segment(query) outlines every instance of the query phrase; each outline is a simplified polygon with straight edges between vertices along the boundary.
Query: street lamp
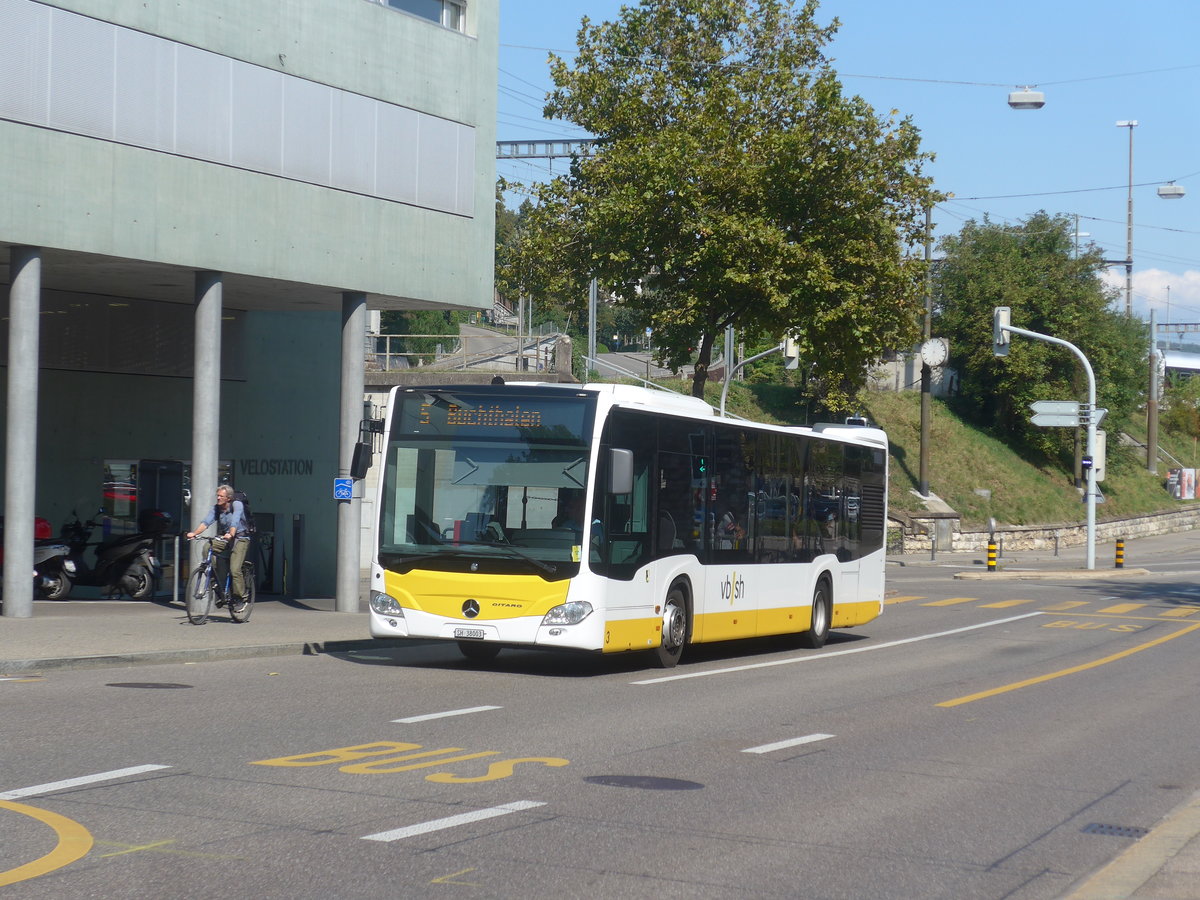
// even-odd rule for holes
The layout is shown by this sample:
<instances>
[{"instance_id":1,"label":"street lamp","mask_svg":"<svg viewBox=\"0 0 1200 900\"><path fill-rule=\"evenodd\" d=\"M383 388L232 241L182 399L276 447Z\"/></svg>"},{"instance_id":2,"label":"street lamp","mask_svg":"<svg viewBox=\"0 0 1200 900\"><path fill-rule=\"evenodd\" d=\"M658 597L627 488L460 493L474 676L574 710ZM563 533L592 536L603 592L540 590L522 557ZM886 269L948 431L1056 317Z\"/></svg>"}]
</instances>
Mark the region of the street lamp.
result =
<instances>
[{"instance_id":1,"label":"street lamp","mask_svg":"<svg viewBox=\"0 0 1200 900\"><path fill-rule=\"evenodd\" d=\"M1008 94L1008 105L1015 110L1030 110L1043 108L1045 101L1044 92L1033 90L1031 86L1025 86Z\"/></svg>"}]
</instances>

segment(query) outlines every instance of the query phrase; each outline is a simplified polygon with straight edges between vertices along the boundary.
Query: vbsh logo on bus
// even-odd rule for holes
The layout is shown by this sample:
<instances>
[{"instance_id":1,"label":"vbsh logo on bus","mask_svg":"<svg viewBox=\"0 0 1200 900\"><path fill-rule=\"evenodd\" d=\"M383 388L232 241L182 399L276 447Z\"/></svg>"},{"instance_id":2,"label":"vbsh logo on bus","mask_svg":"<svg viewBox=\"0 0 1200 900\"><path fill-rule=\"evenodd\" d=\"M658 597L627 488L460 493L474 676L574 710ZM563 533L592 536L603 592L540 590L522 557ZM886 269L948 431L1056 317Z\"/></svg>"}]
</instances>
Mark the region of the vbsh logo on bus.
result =
<instances>
[{"instance_id":1,"label":"vbsh logo on bus","mask_svg":"<svg viewBox=\"0 0 1200 900\"><path fill-rule=\"evenodd\" d=\"M731 604L744 598L745 594L745 582L735 571L731 575L727 576L721 585L721 596L722 600L729 601Z\"/></svg>"}]
</instances>

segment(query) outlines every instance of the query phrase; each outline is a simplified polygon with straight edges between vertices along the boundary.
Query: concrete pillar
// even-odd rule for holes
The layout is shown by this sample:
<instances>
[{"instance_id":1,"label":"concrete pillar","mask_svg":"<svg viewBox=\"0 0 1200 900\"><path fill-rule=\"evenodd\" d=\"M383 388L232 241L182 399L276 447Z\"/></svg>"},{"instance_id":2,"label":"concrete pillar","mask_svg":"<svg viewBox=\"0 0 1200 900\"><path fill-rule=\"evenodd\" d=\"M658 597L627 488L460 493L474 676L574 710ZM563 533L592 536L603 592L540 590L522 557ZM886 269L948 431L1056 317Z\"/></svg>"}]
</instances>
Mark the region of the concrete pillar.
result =
<instances>
[{"instance_id":1,"label":"concrete pillar","mask_svg":"<svg viewBox=\"0 0 1200 900\"><path fill-rule=\"evenodd\" d=\"M364 338L367 318L366 295L360 292L344 292L342 300L341 372L339 450L338 477L349 477L355 444L358 440L360 423L363 416L364 382ZM337 500L336 612L359 612L361 565L360 559L362 502L361 498L362 482L355 484L353 500Z\"/></svg>"},{"instance_id":2,"label":"concrete pillar","mask_svg":"<svg viewBox=\"0 0 1200 900\"><path fill-rule=\"evenodd\" d=\"M10 249L9 323L6 443L5 467L3 613L4 617L27 618L33 614L33 554L35 507L41 270L41 253L39 248L15 246Z\"/></svg>"},{"instance_id":3,"label":"concrete pillar","mask_svg":"<svg viewBox=\"0 0 1200 900\"><path fill-rule=\"evenodd\" d=\"M215 503L219 457L220 396L221 372L221 329L223 302L222 273L209 271L195 272L195 316L193 394L193 419L190 517L189 530L203 518ZM201 547L193 544L191 560L193 566L199 563Z\"/></svg>"}]
</instances>

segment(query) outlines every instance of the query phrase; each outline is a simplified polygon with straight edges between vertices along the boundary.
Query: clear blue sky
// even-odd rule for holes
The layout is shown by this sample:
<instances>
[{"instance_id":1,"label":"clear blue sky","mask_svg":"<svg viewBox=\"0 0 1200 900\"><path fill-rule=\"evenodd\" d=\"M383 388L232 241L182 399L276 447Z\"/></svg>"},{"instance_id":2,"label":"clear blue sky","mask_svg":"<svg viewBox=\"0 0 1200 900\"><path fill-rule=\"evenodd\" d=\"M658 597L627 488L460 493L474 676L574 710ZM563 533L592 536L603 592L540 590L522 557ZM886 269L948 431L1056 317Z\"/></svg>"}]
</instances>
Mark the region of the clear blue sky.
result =
<instances>
[{"instance_id":1,"label":"clear blue sky","mask_svg":"<svg viewBox=\"0 0 1200 900\"><path fill-rule=\"evenodd\" d=\"M817 16L822 23L838 17L842 25L828 51L848 93L860 94L882 115L893 109L911 117L922 133L923 147L937 156L930 170L939 189L956 195L934 211L936 233L955 233L968 218L1014 223L1039 210L1080 216L1081 241L1097 243L1107 259L1125 259L1130 129L1115 126L1118 120L1137 120L1133 133L1134 310L1145 318L1152 304L1160 322L1200 322L1200 13L1196 0L1053 0L1023 5L952 0L906 3L895 0L823 0ZM616 19L622 4L616 0L501 0L498 140L586 137L570 124L543 120L541 110L549 82L547 50L571 58L581 17L597 22ZM527 182L565 168L565 161L497 161L498 175ZM1008 91L1034 84L1046 94L1046 105L1038 111L1014 111L1007 106ZM1188 191L1184 199L1160 200L1156 186L1174 179ZM1110 278L1124 290L1124 267L1112 267Z\"/></svg>"}]
</instances>

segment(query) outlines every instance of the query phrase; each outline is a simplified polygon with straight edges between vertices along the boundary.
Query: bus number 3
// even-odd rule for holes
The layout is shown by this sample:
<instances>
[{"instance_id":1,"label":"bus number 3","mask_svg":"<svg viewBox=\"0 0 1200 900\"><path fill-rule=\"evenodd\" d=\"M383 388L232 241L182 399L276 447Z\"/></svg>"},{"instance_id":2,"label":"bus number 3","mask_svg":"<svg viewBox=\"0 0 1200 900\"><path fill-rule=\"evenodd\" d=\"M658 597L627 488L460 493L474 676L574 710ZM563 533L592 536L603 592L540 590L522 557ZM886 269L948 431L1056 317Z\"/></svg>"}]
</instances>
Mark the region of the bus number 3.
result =
<instances>
[{"instance_id":1,"label":"bus number 3","mask_svg":"<svg viewBox=\"0 0 1200 900\"><path fill-rule=\"evenodd\" d=\"M444 766L448 764L500 755L498 751L462 753L464 748L449 747L423 751L421 745L401 742L382 741L373 743L251 762L251 764L280 767L308 767L338 764L340 771L352 774L390 774ZM490 762L484 774L472 776L455 774L449 771L440 771L425 776L425 780L435 783L450 784L468 784L500 780L513 776L517 765L535 763L553 767L562 767L569 764L569 760L553 757L521 757Z\"/></svg>"}]
</instances>

